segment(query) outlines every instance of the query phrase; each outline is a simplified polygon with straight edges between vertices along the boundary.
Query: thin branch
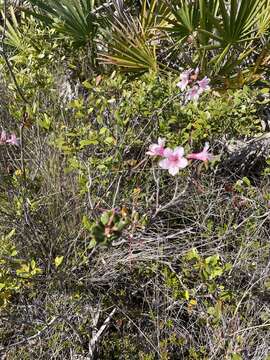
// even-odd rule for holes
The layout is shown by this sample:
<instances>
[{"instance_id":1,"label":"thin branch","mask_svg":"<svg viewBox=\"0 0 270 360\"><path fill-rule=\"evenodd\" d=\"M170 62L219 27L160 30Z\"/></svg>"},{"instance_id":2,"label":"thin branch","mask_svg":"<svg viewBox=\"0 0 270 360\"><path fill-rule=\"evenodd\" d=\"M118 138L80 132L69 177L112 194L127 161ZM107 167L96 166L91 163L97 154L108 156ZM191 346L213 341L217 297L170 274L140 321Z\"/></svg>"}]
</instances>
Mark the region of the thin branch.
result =
<instances>
[{"instance_id":1,"label":"thin branch","mask_svg":"<svg viewBox=\"0 0 270 360\"><path fill-rule=\"evenodd\" d=\"M39 337L55 322L58 318L59 317L53 317L49 323L42 329L35 334L25 339L19 341L15 343L9 345L5 348L0 348L0 350L3 350L18 346L29 342Z\"/></svg>"},{"instance_id":2,"label":"thin branch","mask_svg":"<svg viewBox=\"0 0 270 360\"><path fill-rule=\"evenodd\" d=\"M116 311L116 308L114 308L109 315L105 320L103 324L97 332L93 332L93 335L89 343L89 354L91 358L95 355L94 354L97 342L108 325L113 316Z\"/></svg>"}]
</instances>

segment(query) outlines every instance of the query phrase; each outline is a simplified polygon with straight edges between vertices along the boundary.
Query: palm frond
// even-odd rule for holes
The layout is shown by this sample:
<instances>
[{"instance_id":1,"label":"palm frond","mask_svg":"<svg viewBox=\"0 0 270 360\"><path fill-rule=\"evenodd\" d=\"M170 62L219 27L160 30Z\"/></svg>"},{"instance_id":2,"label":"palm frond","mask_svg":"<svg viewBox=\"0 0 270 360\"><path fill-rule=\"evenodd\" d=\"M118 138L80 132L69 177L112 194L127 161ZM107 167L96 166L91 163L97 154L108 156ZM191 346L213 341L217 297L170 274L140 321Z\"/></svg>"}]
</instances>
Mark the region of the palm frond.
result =
<instances>
[{"instance_id":1,"label":"palm frond","mask_svg":"<svg viewBox=\"0 0 270 360\"><path fill-rule=\"evenodd\" d=\"M89 40L94 38L98 27L97 22L98 22L97 17L94 11L96 5L99 5L98 1L90 0L28 0L34 7L34 11L26 11L39 19L46 25L54 26L58 32L71 38L75 45L80 46L85 45Z\"/></svg>"},{"instance_id":2,"label":"palm frond","mask_svg":"<svg viewBox=\"0 0 270 360\"><path fill-rule=\"evenodd\" d=\"M116 65L125 70L138 72L151 71L156 71L158 67L156 53L155 35L158 30L156 26L158 21L162 18L162 13L168 9L157 0L151 0L149 5L146 0L142 0L141 12L139 17L134 16L126 9L122 0L115 0L115 9L109 13L107 18L108 28L104 35L107 43L108 49L100 53L99 58L103 63Z\"/></svg>"}]
</instances>

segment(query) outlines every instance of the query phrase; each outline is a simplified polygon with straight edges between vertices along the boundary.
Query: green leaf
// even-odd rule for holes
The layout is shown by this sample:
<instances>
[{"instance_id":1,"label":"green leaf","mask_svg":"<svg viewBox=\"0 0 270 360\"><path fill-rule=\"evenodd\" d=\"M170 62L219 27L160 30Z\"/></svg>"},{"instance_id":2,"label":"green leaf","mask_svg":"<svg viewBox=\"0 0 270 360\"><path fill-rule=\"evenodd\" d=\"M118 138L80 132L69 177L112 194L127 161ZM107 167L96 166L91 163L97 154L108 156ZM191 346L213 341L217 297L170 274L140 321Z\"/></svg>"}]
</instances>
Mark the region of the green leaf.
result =
<instances>
[{"instance_id":1,"label":"green leaf","mask_svg":"<svg viewBox=\"0 0 270 360\"><path fill-rule=\"evenodd\" d=\"M146 6L146 1L143 7L141 17L136 17L127 9L124 11L122 2L115 2L114 6L117 12L111 12L106 19L108 30L102 31L107 44L108 52L101 52L97 58L106 64L114 64L126 71L143 72L149 71L156 72L158 67L156 53L156 47L153 42L153 34L158 30L152 26L157 20L156 11L161 9L156 0L152 0L148 13ZM123 16L123 11L126 14Z\"/></svg>"},{"instance_id":2,"label":"green leaf","mask_svg":"<svg viewBox=\"0 0 270 360\"><path fill-rule=\"evenodd\" d=\"M85 89L90 90L91 90L93 86L91 84L89 81L86 80L82 82L82 86L83 85Z\"/></svg>"},{"instance_id":3,"label":"green leaf","mask_svg":"<svg viewBox=\"0 0 270 360\"><path fill-rule=\"evenodd\" d=\"M268 94L270 90L269 88L264 88L260 90L261 94Z\"/></svg>"},{"instance_id":4,"label":"green leaf","mask_svg":"<svg viewBox=\"0 0 270 360\"><path fill-rule=\"evenodd\" d=\"M89 244L89 249L90 249L94 248L97 244L97 241L94 239L92 239Z\"/></svg>"},{"instance_id":5,"label":"green leaf","mask_svg":"<svg viewBox=\"0 0 270 360\"><path fill-rule=\"evenodd\" d=\"M182 293L183 298L188 301L190 297L189 290L184 290Z\"/></svg>"},{"instance_id":6,"label":"green leaf","mask_svg":"<svg viewBox=\"0 0 270 360\"><path fill-rule=\"evenodd\" d=\"M206 264L211 264L209 265L215 266L218 262L220 258L218 254L210 256L205 259Z\"/></svg>"},{"instance_id":7,"label":"green leaf","mask_svg":"<svg viewBox=\"0 0 270 360\"><path fill-rule=\"evenodd\" d=\"M54 260L55 264L55 267L58 268L62 263L63 262L64 256L57 256Z\"/></svg>"},{"instance_id":8,"label":"green leaf","mask_svg":"<svg viewBox=\"0 0 270 360\"><path fill-rule=\"evenodd\" d=\"M196 248L192 248L191 250L187 252L185 256L186 260L199 260L200 258L200 256Z\"/></svg>"},{"instance_id":9,"label":"green leaf","mask_svg":"<svg viewBox=\"0 0 270 360\"><path fill-rule=\"evenodd\" d=\"M6 285L5 283L0 283L0 291L7 286Z\"/></svg>"},{"instance_id":10,"label":"green leaf","mask_svg":"<svg viewBox=\"0 0 270 360\"><path fill-rule=\"evenodd\" d=\"M36 267L36 263L34 259L32 259L30 265L32 270L34 270Z\"/></svg>"},{"instance_id":11,"label":"green leaf","mask_svg":"<svg viewBox=\"0 0 270 360\"><path fill-rule=\"evenodd\" d=\"M101 216L100 221L101 219L101 223L104 225L108 225L107 224L109 221L111 215L110 212L104 212Z\"/></svg>"},{"instance_id":12,"label":"green leaf","mask_svg":"<svg viewBox=\"0 0 270 360\"><path fill-rule=\"evenodd\" d=\"M12 229L5 237L6 240L10 240L15 234L16 233L16 229Z\"/></svg>"},{"instance_id":13,"label":"green leaf","mask_svg":"<svg viewBox=\"0 0 270 360\"><path fill-rule=\"evenodd\" d=\"M242 356L236 353L234 353L231 355L231 359L234 360L242 360L243 359Z\"/></svg>"},{"instance_id":14,"label":"green leaf","mask_svg":"<svg viewBox=\"0 0 270 360\"><path fill-rule=\"evenodd\" d=\"M97 145L98 143L98 141L94 139L87 139L85 140L80 140L79 145L80 143L80 148L83 148L90 145Z\"/></svg>"},{"instance_id":15,"label":"green leaf","mask_svg":"<svg viewBox=\"0 0 270 360\"><path fill-rule=\"evenodd\" d=\"M25 12L35 17L41 21L46 25L55 29L62 35L68 36L72 39L75 46L83 46L91 41L94 46L93 39L97 31L98 26L97 24L99 20L94 12L94 2L87 0L29 0L30 3L35 6L33 11L25 8Z\"/></svg>"},{"instance_id":16,"label":"green leaf","mask_svg":"<svg viewBox=\"0 0 270 360\"><path fill-rule=\"evenodd\" d=\"M109 145L116 144L116 141L114 137L110 136L105 139L105 143Z\"/></svg>"},{"instance_id":17,"label":"green leaf","mask_svg":"<svg viewBox=\"0 0 270 360\"><path fill-rule=\"evenodd\" d=\"M92 229L92 225L89 220L87 216L84 215L82 221L82 222L84 229L88 230L89 231L93 230Z\"/></svg>"},{"instance_id":18,"label":"green leaf","mask_svg":"<svg viewBox=\"0 0 270 360\"><path fill-rule=\"evenodd\" d=\"M250 181L247 177L243 177L242 180L244 185L247 185L245 186L250 187L251 186L251 182Z\"/></svg>"}]
</instances>

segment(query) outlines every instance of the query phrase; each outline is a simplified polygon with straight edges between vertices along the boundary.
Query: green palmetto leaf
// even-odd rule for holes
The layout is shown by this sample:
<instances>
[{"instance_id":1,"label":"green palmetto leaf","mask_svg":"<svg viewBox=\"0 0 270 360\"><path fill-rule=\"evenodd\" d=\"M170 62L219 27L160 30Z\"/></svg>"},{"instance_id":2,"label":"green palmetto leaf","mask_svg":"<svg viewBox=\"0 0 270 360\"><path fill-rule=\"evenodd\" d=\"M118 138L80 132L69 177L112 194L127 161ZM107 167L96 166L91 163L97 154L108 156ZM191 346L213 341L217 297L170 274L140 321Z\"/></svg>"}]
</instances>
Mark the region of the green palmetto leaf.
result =
<instances>
[{"instance_id":1,"label":"green palmetto leaf","mask_svg":"<svg viewBox=\"0 0 270 360\"><path fill-rule=\"evenodd\" d=\"M34 7L35 11L27 11L47 25L53 26L62 34L70 36L75 44L79 46L86 44L89 40L94 38L97 30L97 19L93 12L97 1L89 0L28 0Z\"/></svg>"},{"instance_id":2,"label":"green palmetto leaf","mask_svg":"<svg viewBox=\"0 0 270 360\"><path fill-rule=\"evenodd\" d=\"M151 70L156 71L157 65L155 52L153 46L146 43L145 39L139 34L134 31L132 37L130 37L130 33L125 29L118 28L114 28L110 40L109 45L109 49L108 53L101 53L98 58L104 62L104 63L117 65L124 69L127 68L133 71L147 71ZM131 31L131 28L127 29Z\"/></svg>"},{"instance_id":3,"label":"green palmetto leaf","mask_svg":"<svg viewBox=\"0 0 270 360\"><path fill-rule=\"evenodd\" d=\"M165 29L170 32L174 37L178 37L181 41L185 39L194 32L195 32L198 27L200 23L200 10L198 2L194 3L190 3L183 1L179 1L179 6L174 2L171 4L167 3L173 15L173 19L169 18L167 19L170 26Z\"/></svg>"},{"instance_id":4,"label":"green palmetto leaf","mask_svg":"<svg viewBox=\"0 0 270 360\"><path fill-rule=\"evenodd\" d=\"M157 24L165 18L161 15L168 9L164 5L160 5L160 1L156 0L152 0L148 2L144 0L141 3L141 11L139 17L134 16L125 9L123 1L118 0L115 6L115 12L111 11L107 18L107 21L109 30L105 32L104 37L108 45L108 51L104 51L99 54L99 59L105 63L116 65L123 70L138 72L151 71L156 71L158 66L156 55L156 42Z\"/></svg>"},{"instance_id":5,"label":"green palmetto leaf","mask_svg":"<svg viewBox=\"0 0 270 360\"><path fill-rule=\"evenodd\" d=\"M170 14L168 14L167 21L169 25L163 29L168 31L173 38L181 42L185 41L187 37L194 34L200 28L211 32L213 25L211 21L210 23L207 15L209 11L215 15L217 12L218 4L218 0L199 0L195 1L185 0L164 0L170 10ZM206 45L208 40L208 36L205 32L205 34L201 34L200 42L204 45Z\"/></svg>"},{"instance_id":6,"label":"green palmetto leaf","mask_svg":"<svg viewBox=\"0 0 270 360\"><path fill-rule=\"evenodd\" d=\"M215 73L222 72L230 71L238 66L250 55L253 41L257 39L260 34L259 20L263 10L266 20L269 15L269 0L262 1L260 0L231 0L229 5L223 0L219 0L219 14L220 18L214 16L210 12L208 15L215 27L215 33L209 35L210 39L217 41L220 51L218 54L213 57L209 64L213 64ZM269 28L269 24L265 20L264 25L264 32L267 27ZM235 56L235 50L238 54L237 59ZM244 49L239 53L240 48ZM247 48L247 51L243 50Z\"/></svg>"},{"instance_id":7,"label":"green palmetto leaf","mask_svg":"<svg viewBox=\"0 0 270 360\"><path fill-rule=\"evenodd\" d=\"M213 24L210 20L207 15L209 11L214 16L218 15L217 14L219 2L216 0L214 0L207 2L204 0L199 0L200 12L200 29L209 31L213 31ZM203 45L207 45L209 42L209 35L200 33L200 44Z\"/></svg>"},{"instance_id":8,"label":"green palmetto leaf","mask_svg":"<svg viewBox=\"0 0 270 360\"><path fill-rule=\"evenodd\" d=\"M212 37L217 36L220 38L225 48L228 44L235 44L241 41L247 41L251 38L257 35L257 26L260 12L264 7L265 3L261 0L230 0L230 6L223 0L219 0L219 13L220 19L215 16L209 12L208 15L214 25L216 30L216 34L213 34Z\"/></svg>"},{"instance_id":9,"label":"green palmetto leaf","mask_svg":"<svg viewBox=\"0 0 270 360\"><path fill-rule=\"evenodd\" d=\"M9 8L9 12L8 13L9 15L5 20L6 25L4 42L8 45L15 49L19 49L22 50L26 47L26 43L22 34L20 30L20 26L17 20L14 9L11 5ZM4 30L3 26L0 26L0 29L3 34ZM2 13L2 17L4 20L5 15L2 10L1 15Z\"/></svg>"},{"instance_id":10,"label":"green palmetto leaf","mask_svg":"<svg viewBox=\"0 0 270 360\"><path fill-rule=\"evenodd\" d=\"M258 18L258 34L263 35L269 32L270 26L270 0L266 0L263 8Z\"/></svg>"},{"instance_id":11,"label":"green palmetto leaf","mask_svg":"<svg viewBox=\"0 0 270 360\"><path fill-rule=\"evenodd\" d=\"M165 3L159 0L151 0L151 1L148 7L148 1L146 0L142 0L141 8L140 19L141 24L144 31L151 30L156 27L161 25L160 24L165 21L165 17L169 12L169 10Z\"/></svg>"},{"instance_id":12,"label":"green palmetto leaf","mask_svg":"<svg viewBox=\"0 0 270 360\"><path fill-rule=\"evenodd\" d=\"M168 25L163 28L174 42L176 46L183 44L189 37L192 42L193 51L198 54L193 58L201 62L201 67L205 70L206 62L217 74L221 69L232 68L233 59L237 58L236 53L238 54L238 61L235 60L235 66L239 66L239 60L243 61L247 57L241 54L246 54L245 47L251 49L253 42L263 34L269 33L270 17L270 0L167 0L163 0L167 5L171 12L167 15L167 21Z\"/></svg>"}]
</instances>

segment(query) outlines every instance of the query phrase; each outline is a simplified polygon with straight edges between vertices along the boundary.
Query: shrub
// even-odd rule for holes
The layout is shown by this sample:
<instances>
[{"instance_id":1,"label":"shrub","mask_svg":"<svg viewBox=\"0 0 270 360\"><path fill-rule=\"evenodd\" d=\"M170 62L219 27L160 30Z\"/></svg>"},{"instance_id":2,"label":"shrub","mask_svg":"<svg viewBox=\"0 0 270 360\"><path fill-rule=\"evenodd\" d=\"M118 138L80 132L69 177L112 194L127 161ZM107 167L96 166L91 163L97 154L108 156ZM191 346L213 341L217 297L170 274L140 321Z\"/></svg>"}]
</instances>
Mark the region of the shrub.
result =
<instances>
[{"instance_id":1,"label":"shrub","mask_svg":"<svg viewBox=\"0 0 270 360\"><path fill-rule=\"evenodd\" d=\"M83 46L77 51L71 50L69 36L55 37L55 24L44 28L36 18L29 16L14 19L15 13L10 18L4 50L8 56L10 67L2 60L0 118L0 228L1 232L0 261L1 354L8 359L48 358L63 359L95 358L110 359L247 359L265 360L269 354L269 182L267 161L255 175L250 165L249 175L241 175L240 169L224 168L224 164L230 164L229 141L242 142L262 136L261 119L267 124L268 88L267 81L261 83L262 88L243 86L239 89L226 90L211 80L211 89L200 94L199 102L187 101L186 94L179 89L179 72L147 72L143 74L95 73L96 67L88 70L87 51ZM185 153L185 166L176 174L160 167L156 158L148 155L159 155L166 158L165 147L173 148L183 146ZM151 31L152 22L147 2L145 6L144 30ZM141 10L141 4L133 4L129 11L134 19ZM157 139L161 152L155 152ZM201 73L190 85L201 79ZM16 29L13 39L11 27ZM161 25L153 35L159 34Z\"/></svg>"}]
</instances>

